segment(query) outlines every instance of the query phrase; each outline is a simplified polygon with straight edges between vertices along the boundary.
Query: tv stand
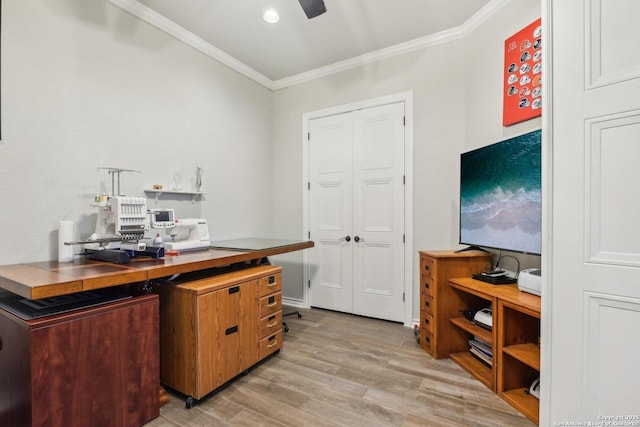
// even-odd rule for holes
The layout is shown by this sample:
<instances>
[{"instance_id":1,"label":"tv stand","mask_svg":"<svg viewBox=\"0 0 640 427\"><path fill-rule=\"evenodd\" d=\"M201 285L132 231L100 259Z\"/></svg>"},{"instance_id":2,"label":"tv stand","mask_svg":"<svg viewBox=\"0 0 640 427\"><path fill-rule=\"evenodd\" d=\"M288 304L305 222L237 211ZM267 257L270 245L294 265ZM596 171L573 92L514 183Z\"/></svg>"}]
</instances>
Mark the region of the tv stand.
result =
<instances>
[{"instance_id":1,"label":"tv stand","mask_svg":"<svg viewBox=\"0 0 640 427\"><path fill-rule=\"evenodd\" d=\"M461 253L469 251L480 251L486 253L491 253L491 252L479 246L473 245L468 246L468 247L455 251L455 253Z\"/></svg>"},{"instance_id":2,"label":"tv stand","mask_svg":"<svg viewBox=\"0 0 640 427\"><path fill-rule=\"evenodd\" d=\"M449 278L449 287L453 290L449 303L455 306L460 313L480 307L493 306L492 331L487 331L458 313L450 318L451 327L447 332L454 344L450 358L536 424L539 424L539 400L528 393L530 385L540 376L540 333L541 297L519 291L516 285L497 286L468 277ZM470 352L469 340L479 338L484 342L492 346L492 358L490 367L477 359Z\"/></svg>"}]
</instances>

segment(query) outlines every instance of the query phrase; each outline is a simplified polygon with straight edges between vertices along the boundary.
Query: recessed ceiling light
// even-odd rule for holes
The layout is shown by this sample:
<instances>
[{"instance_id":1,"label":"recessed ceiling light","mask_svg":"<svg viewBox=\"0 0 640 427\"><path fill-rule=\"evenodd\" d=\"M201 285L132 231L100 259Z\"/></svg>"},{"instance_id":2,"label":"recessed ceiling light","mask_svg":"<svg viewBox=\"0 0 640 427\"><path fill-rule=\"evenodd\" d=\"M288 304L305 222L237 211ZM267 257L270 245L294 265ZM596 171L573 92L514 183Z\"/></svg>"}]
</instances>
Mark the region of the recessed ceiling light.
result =
<instances>
[{"instance_id":1,"label":"recessed ceiling light","mask_svg":"<svg viewBox=\"0 0 640 427\"><path fill-rule=\"evenodd\" d=\"M269 23L277 23L279 20L279 14L273 9L269 9L264 13L263 18L264 20Z\"/></svg>"}]
</instances>

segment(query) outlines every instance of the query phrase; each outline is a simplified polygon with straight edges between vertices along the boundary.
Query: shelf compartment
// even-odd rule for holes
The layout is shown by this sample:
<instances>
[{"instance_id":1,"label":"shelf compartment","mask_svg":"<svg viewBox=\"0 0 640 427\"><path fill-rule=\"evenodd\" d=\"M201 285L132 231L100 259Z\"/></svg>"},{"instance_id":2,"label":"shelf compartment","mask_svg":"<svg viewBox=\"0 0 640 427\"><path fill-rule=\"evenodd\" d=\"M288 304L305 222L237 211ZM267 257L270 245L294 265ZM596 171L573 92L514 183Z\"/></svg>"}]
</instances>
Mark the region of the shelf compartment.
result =
<instances>
[{"instance_id":1,"label":"shelf compartment","mask_svg":"<svg viewBox=\"0 0 640 427\"><path fill-rule=\"evenodd\" d=\"M457 318L451 318L450 322L461 329L479 338L486 343L491 345L493 342L493 336L492 331L485 329L470 321L463 317L459 317Z\"/></svg>"},{"instance_id":2,"label":"shelf compartment","mask_svg":"<svg viewBox=\"0 0 640 427\"><path fill-rule=\"evenodd\" d=\"M539 425L539 410L540 404L538 399L528 393L528 388L522 387L509 390L501 393L501 397L520 412L533 422Z\"/></svg>"},{"instance_id":3,"label":"shelf compartment","mask_svg":"<svg viewBox=\"0 0 640 427\"><path fill-rule=\"evenodd\" d=\"M480 381L480 382L493 391L495 391L493 369L473 356L469 351L465 352L454 353L450 355L451 359L464 369L466 371Z\"/></svg>"}]
</instances>

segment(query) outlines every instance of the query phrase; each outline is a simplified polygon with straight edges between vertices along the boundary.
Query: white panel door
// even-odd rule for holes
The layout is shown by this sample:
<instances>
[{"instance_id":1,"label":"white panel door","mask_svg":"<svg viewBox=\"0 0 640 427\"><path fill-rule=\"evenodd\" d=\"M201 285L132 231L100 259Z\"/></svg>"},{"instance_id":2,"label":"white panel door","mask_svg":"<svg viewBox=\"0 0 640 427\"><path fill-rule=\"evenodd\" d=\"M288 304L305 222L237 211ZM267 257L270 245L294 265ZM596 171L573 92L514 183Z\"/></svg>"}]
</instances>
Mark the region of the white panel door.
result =
<instances>
[{"instance_id":1,"label":"white panel door","mask_svg":"<svg viewBox=\"0 0 640 427\"><path fill-rule=\"evenodd\" d=\"M404 103L394 103L310 120L308 125L310 134L309 147L309 221L311 236L316 245L310 255L311 272L310 302L311 306L396 321L404 321L404 208L405 204L403 178L404 172Z\"/></svg>"},{"instance_id":2,"label":"white panel door","mask_svg":"<svg viewBox=\"0 0 640 427\"><path fill-rule=\"evenodd\" d=\"M313 137L309 144L309 175L310 193L314 196L309 198L309 221L314 248L310 253L310 260L315 270L311 276L311 301L313 306L351 313L353 297L352 276L352 252L351 248L352 226L352 114L344 114L309 120L309 132Z\"/></svg>"},{"instance_id":3,"label":"white panel door","mask_svg":"<svg viewBox=\"0 0 640 427\"><path fill-rule=\"evenodd\" d=\"M551 56L552 84L551 98L545 103L551 110L551 126L542 133L551 143L551 197L551 227L547 229L551 240L551 256L547 265L543 264L543 274L548 283L542 296L543 310L542 418L540 425L566 425L570 422L586 425L640 425L640 341L635 328L640 324L640 170L637 165L640 153L640 56L635 54L640 36L640 3L636 0L547 0L552 25Z\"/></svg>"},{"instance_id":4,"label":"white panel door","mask_svg":"<svg viewBox=\"0 0 640 427\"><path fill-rule=\"evenodd\" d=\"M404 164L404 103L396 103L354 112L354 157L353 180L354 214L353 218L354 250L353 282L354 286L354 314L403 322L404 262Z\"/></svg>"}]
</instances>

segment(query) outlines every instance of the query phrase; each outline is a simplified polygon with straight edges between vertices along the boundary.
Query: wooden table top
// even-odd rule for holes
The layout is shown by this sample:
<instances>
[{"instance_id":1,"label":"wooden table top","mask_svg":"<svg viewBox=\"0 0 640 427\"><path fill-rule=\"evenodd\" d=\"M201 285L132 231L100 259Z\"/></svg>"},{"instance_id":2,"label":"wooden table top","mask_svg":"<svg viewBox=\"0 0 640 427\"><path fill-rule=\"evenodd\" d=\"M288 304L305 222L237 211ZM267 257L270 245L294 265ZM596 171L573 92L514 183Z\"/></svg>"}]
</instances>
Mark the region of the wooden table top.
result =
<instances>
[{"instance_id":1,"label":"wooden table top","mask_svg":"<svg viewBox=\"0 0 640 427\"><path fill-rule=\"evenodd\" d=\"M71 262L48 261L0 266L0 287L28 299L38 299L132 283L195 271L238 263L255 261L275 255L314 247L313 241L287 241L267 239L262 239L262 248L254 250L241 250L217 248L183 253L179 255L160 258L149 258L145 257L133 258L129 264L117 264L80 257ZM270 247L269 242L275 243Z\"/></svg>"}]
</instances>

